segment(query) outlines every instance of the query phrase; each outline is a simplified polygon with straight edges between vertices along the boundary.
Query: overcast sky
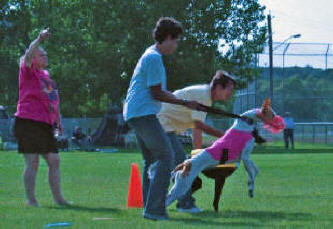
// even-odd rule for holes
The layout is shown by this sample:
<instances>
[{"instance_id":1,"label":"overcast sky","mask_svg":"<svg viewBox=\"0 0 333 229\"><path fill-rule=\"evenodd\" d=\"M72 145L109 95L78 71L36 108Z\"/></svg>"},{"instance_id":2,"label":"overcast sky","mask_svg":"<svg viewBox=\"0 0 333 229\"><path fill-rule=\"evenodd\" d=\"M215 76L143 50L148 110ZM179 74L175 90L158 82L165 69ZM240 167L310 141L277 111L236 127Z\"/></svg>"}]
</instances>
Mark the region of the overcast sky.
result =
<instances>
[{"instance_id":1,"label":"overcast sky","mask_svg":"<svg viewBox=\"0 0 333 229\"><path fill-rule=\"evenodd\" d=\"M292 42L300 42L331 43L332 45L329 49L329 53L333 54L333 0L259 0L259 3L266 6L266 15L270 10L272 17L273 42L282 42L287 38L294 34L301 34L301 38L289 40ZM325 68L325 57L315 57L311 56L307 57L300 57L288 56L285 60L285 66L304 66L308 65L320 68ZM294 45L294 47L290 46L289 52L320 53L325 53L327 49L327 46L316 45L312 46L298 46ZM274 56L274 66L282 66L282 58L278 56ZM333 68L333 56L328 57L328 68ZM267 66L267 60L265 56L261 61L260 66Z\"/></svg>"},{"instance_id":2,"label":"overcast sky","mask_svg":"<svg viewBox=\"0 0 333 229\"><path fill-rule=\"evenodd\" d=\"M266 13L270 10L273 17L272 21L273 35L273 40L278 41L282 41L289 37L290 35L299 33L303 36L293 41L302 42L310 42L333 43L333 0L259 0L260 4L266 6Z\"/></svg>"}]
</instances>

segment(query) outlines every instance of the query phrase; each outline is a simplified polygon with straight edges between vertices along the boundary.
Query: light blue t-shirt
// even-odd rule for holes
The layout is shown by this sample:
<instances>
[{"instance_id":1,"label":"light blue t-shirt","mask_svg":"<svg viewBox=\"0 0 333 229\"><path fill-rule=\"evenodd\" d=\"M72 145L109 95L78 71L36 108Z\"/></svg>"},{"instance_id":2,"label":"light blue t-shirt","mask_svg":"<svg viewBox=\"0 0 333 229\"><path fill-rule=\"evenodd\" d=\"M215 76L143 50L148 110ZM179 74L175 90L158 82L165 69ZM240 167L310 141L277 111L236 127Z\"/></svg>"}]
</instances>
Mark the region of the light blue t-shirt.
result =
<instances>
[{"instance_id":1,"label":"light blue t-shirt","mask_svg":"<svg viewBox=\"0 0 333 229\"><path fill-rule=\"evenodd\" d=\"M295 124L294 123L294 119L291 117L284 117L283 119L286 125L286 128L284 129L294 129Z\"/></svg>"},{"instance_id":2,"label":"light blue t-shirt","mask_svg":"<svg viewBox=\"0 0 333 229\"><path fill-rule=\"evenodd\" d=\"M141 57L138 62L135 68L129 87L123 109L123 114L125 121L127 121L132 118L145 116L147 115L156 114L160 111L161 107L161 102L156 100L152 98L150 91L150 86L155 86L161 84L162 90L166 90L166 74L163 62L161 53L157 49L156 45L151 45L145 52Z\"/></svg>"}]
</instances>

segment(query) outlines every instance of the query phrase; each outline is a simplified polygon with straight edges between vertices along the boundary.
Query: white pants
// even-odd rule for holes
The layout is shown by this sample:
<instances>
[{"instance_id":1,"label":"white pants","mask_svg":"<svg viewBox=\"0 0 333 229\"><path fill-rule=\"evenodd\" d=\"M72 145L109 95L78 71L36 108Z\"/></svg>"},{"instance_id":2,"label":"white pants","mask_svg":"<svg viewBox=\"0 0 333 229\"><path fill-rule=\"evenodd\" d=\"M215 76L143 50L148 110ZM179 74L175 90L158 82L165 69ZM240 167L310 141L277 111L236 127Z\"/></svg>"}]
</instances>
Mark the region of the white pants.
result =
<instances>
[{"instance_id":1,"label":"white pants","mask_svg":"<svg viewBox=\"0 0 333 229\"><path fill-rule=\"evenodd\" d=\"M212 158L210 154L204 150L198 154L193 157L194 158L189 159L191 162L191 168L188 174L184 178L181 174L181 170L178 171L171 175L175 177L175 182L173 186L169 192L167 196L166 202L166 206L169 206L172 202L186 194L190 189L194 180L198 175L201 171L205 170L206 168L213 167L219 164L219 161L216 160Z\"/></svg>"}]
</instances>

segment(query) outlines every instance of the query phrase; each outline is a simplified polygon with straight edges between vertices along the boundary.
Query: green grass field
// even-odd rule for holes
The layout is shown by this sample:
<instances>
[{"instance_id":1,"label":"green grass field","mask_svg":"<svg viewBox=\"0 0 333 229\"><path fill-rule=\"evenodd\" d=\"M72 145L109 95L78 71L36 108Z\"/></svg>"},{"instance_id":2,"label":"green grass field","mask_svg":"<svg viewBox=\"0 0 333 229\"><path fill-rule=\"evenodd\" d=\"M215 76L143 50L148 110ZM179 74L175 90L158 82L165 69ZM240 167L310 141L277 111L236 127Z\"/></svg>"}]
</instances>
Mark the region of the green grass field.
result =
<instances>
[{"instance_id":1,"label":"green grass field","mask_svg":"<svg viewBox=\"0 0 333 229\"><path fill-rule=\"evenodd\" d=\"M256 182L255 198L251 199L247 196L247 178L243 166L227 180L220 204L220 213L215 213L212 206L213 192L213 181L203 177L203 188L195 194L197 205L205 211L199 214L177 213L174 203L169 209L170 221L156 222L142 219L142 209L126 209L127 193L131 162L136 162L142 170L141 155L137 152L121 151L117 153L83 153L79 152L69 153L61 153L62 185L65 197L75 203L72 207L62 208L53 204L47 178L47 166L43 160L40 164L36 192L41 208L26 207L21 174L24 166L22 157L15 152L0 152L0 228L43 228L45 224L53 222L71 222L72 226L67 228L183 228L327 228L333 228L333 153L328 153L331 149L308 146L296 150L297 153L286 152L281 146L272 144L268 146L256 147L256 153L252 157L261 170ZM95 218L109 218L105 220L92 220Z\"/></svg>"}]
</instances>

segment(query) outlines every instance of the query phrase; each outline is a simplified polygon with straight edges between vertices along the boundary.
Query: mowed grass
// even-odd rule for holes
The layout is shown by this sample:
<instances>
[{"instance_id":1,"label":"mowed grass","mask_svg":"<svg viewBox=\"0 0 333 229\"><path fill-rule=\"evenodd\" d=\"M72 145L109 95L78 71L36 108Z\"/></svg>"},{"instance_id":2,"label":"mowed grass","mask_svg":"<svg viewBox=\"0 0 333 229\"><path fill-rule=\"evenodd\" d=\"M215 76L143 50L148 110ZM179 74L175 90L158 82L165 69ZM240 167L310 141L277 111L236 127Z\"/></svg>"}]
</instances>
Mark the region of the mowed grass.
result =
<instances>
[{"instance_id":1,"label":"mowed grass","mask_svg":"<svg viewBox=\"0 0 333 229\"><path fill-rule=\"evenodd\" d=\"M21 178L24 164L22 156L14 152L0 152L0 228L43 228L47 223L58 222L72 222L72 228L202 228L333 228L333 154L321 149L308 148L313 152L293 154L282 149L279 154L276 146L272 145L255 149L261 154L254 154L252 158L261 170L256 181L255 197L251 200L247 194L247 178L243 165L227 180L220 203L220 211L215 213L212 206L214 182L201 175L203 179L203 188L196 193L197 205L205 211L199 214L178 213L174 203L169 209L170 221L155 222L142 218L142 209L127 209L126 202L131 163L138 163L142 172L142 165L141 154L136 151L121 151L117 153L105 153L67 152L61 153L62 186L65 197L69 200L74 201L74 206L65 208L59 207L53 203L47 179L47 166L41 159L36 188L36 194L40 204L40 208L26 207L23 185ZM96 218L106 218L102 220L93 220ZM275 154L267 154L273 150Z\"/></svg>"}]
</instances>

